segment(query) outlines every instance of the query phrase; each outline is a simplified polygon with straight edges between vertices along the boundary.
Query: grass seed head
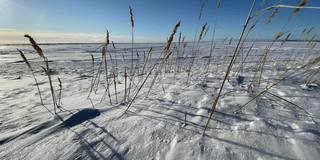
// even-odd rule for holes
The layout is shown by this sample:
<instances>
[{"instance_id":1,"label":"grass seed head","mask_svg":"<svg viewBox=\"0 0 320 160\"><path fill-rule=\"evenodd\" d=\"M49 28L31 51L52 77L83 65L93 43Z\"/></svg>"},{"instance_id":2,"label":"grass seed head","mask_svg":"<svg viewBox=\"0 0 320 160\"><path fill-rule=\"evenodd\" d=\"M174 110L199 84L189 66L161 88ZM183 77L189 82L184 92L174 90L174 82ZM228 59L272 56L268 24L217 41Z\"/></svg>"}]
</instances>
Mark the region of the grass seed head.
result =
<instances>
[{"instance_id":1,"label":"grass seed head","mask_svg":"<svg viewBox=\"0 0 320 160\"><path fill-rule=\"evenodd\" d=\"M216 0L217 9L218 8L220 8L221 2L221 0Z\"/></svg>"},{"instance_id":2,"label":"grass seed head","mask_svg":"<svg viewBox=\"0 0 320 160\"><path fill-rule=\"evenodd\" d=\"M267 22L265 23L267 24L271 23L272 20L275 15L276 17L276 15L278 12L278 8L274 8L271 14L268 18Z\"/></svg>"},{"instance_id":3,"label":"grass seed head","mask_svg":"<svg viewBox=\"0 0 320 160\"><path fill-rule=\"evenodd\" d=\"M310 29L306 31L306 34L310 34L312 32L313 28L312 26Z\"/></svg>"},{"instance_id":4,"label":"grass seed head","mask_svg":"<svg viewBox=\"0 0 320 160\"><path fill-rule=\"evenodd\" d=\"M257 20L255 23L251 25L248 31L248 32L252 31L255 27L257 23Z\"/></svg>"},{"instance_id":5,"label":"grass seed head","mask_svg":"<svg viewBox=\"0 0 320 160\"><path fill-rule=\"evenodd\" d=\"M303 33L305 33L307 31L308 27L305 27L302 32Z\"/></svg>"},{"instance_id":6,"label":"grass seed head","mask_svg":"<svg viewBox=\"0 0 320 160\"><path fill-rule=\"evenodd\" d=\"M107 31L106 39L105 46L107 46L110 42L109 37L109 33L107 29Z\"/></svg>"},{"instance_id":7,"label":"grass seed head","mask_svg":"<svg viewBox=\"0 0 320 160\"><path fill-rule=\"evenodd\" d=\"M17 50L20 54L20 55L23 59L25 63L26 63L30 70L31 69L32 70L31 66L29 62L22 51L18 49Z\"/></svg>"},{"instance_id":8,"label":"grass seed head","mask_svg":"<svg viewBox=\"0 0 320 160\"><path fill-rule=\"evenodd\" d=\"M320 64L320 57L318 57L313 59L307 64L312 65Z\"/></svg>"},{"instance_id":9,"label":"grass seed head","mask_svg":"<svg viewBox=\"0 0 320 160\"><path fill-rule=\"evenodd\" d=\"M92 64L93 66L95 62L94 61L94 57L92 53L91 56Z\"/></svg>"},{"instance_id":10,"label":"grass seed head","mask_svg":"<svg viewBox=\"0 0 320 160\"><path fill-rule=\"evenodd\" d=\"M302 0L298 3L297 7L299 7L295 9L292 14L291 17L293 17L299 12L301 8L298 8L304 6L310 1L308 0Z\"/></svg>"},{"instance_id":11,"label":"grass seed head","mask_svg":"<svg viewBox=\"0 0 320 160\"><path fill-rule=\"evenodd\" d=\"M181 23L181 21L178 21L178 22L175 26L170 35L165 48L164 49L164 53L168 53L170 50L173 40L178 28L179 28L179 27ZM167 57L166 55L165 57Z\"/></svg>"},{"instance_id":12,"label":"grass seed head","mask_svg":"<svg viewBox=\"0 0 320 160\"><path fill-rule=\"evenodd\" d=\"M284 34L284 32L278 32L274 39L274 41L276 41L280 39Z\"/></svg>"},{"instance_id":13,"label":"grass seed head","mask_svg":"<svg viewBox=\"0 0 320 160\"><path fill-rule=\"evenodd\" d=\"M60 89L62 86L62 82L60 78L58 76L59 85Z\"/></svg>"},{"instance_id":14,"label":"grass seed head","mask_svg":"<svg viewBox=\"0 0 320 160\"><path fill-rule=\"evenodd\" d=\"M206 29L207 25L207 23L205 23L202 27L199 37L198 41L202 41L200 40L204 37L204 33Z\"/></svg>"},{"instance_id":15,"label":"grass seed head","mask_svg":"<svg viewBox=\"0 0 320 160\"><path fill-rule=\"evenodd\" d=\"M312 44L311 45L310 49L314 49L316 47L317 43L315 42Z\"/></svg>"},{"instance_id":16,"label":"grass seed head","mask_svg":"<svg viewBox=\"0 0 320 160\"><path fill-rule=\"evenodd\" d=\"M131 23L131 27L134 28L134 22L133 11L130 5L129 6L129 14Z\"/></svg>"},{"instance_id":17,"label":"grass seed head","mask_svg":"<svg viewBox=\"0 0 320 160\"><path fill-rule=\"evenodd\" d=\"M115 50L116 48L114 42L112 40L112 45Z\"/></svg>"},{"instance_id":18,"label":"grass seed head","mask_svg":"<svg viewBox=\"0 0 320 160\"><path fill-rule=\"evenodd\" d=\"M24 37L28 38L32 46L36 51L40 57L44 58L44 55L42 50L36 42L30 35L26 34L25 33Z\"/></svg>"},{"instance_id":19,"label":"grass seed head","mask_svg":"<svg viewBox=\"0 0 320 160\"><path fill-rule=\"evenodd\" d=\"M286 36L285 41L288 41L291 35L291 33L290 33Z\"/></svg>"}]
</instances>

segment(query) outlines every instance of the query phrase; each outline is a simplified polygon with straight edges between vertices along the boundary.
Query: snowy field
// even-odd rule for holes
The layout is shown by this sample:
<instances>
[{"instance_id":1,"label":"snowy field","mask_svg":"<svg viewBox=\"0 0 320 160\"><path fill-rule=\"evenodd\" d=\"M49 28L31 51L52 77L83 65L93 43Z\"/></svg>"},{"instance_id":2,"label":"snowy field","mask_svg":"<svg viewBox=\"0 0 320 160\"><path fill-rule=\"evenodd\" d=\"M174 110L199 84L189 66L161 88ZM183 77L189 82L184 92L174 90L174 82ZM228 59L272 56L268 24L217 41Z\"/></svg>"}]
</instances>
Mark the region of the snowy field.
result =
<instances>
[{"instance_id":1,"label":"snowy field","mask_svg":"<svg viewBox=\"0 0 320 160\"><path fill-rule=\"evenodd\" d=\"M176 51L160 70L159 65L151 75L126 113L127 106L139 89L152 66L157 62L164 44L134 44L134 52L132 61L131 44L115 44L115 48L110 45L107 52L109 71L107 78L110 84L110 100L106 92L106 79L103 66L99 78L100 84L94 87L89 97L91 85L97 74L101 60L101 46L96 44L40 45L49 61L54 90L59 98L60 94L58 76L61 80L62 86L60 104L61 108L57 110L59 116L52 116L53 106L48 79L41 67L44 63L29 45L18 45L0 46L0 159L126 159L171 160L175 159L188 160L197 159L201 160L218 159L234 160L263 159L284 159L317 160L320 156L320 79L319 64L305 67L308 62L319 55L320 48L316 47L311 50L305 42L288 42L280 48L280 42L273 45L267 57L259 85L257 85L259 76L257 69L258 59L262 56L269 42L256 42L251 49L251 42L246 42L232 69L212 118L204 135L203 133L214 100L217 95L235 47L235 43L216 42L212 57L209 53L211 42L201 42L198 46L189 42L177 57ZM44 103L50 112L41 105L36 85L30 71L15 48L22 49L32 66L39 85ZM135 67L129 100L124 101L125 89L125 68L129 68L133 63ZM268 86L280 80L285 76L289 76L256 98L255 97ZM198 51L190 73L187 68L193 59L192 49ZM149 90L156 71L160 71L149 94ZM94 67L92 63L91 53L94 57ZM153 50L148 54L151 46ZM131 78L127 78L128 84Z\"/></svg>"}]
</instances>

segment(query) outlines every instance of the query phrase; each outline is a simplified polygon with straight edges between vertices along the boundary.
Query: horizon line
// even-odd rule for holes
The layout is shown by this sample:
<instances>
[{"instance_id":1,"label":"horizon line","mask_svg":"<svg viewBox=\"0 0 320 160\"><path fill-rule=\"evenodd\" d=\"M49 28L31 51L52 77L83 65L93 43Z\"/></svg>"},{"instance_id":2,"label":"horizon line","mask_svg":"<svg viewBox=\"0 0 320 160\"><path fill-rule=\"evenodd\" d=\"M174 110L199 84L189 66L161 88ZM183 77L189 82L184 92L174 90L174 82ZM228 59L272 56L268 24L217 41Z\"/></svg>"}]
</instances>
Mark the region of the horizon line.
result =
<instances>
[{"instance_id":1,"label":"horizon line","mask_svg":"<svg viewBox=\"0 0 320 160\"><path fill-rule=\"evenodd\" d=\"M77 44L103 44L106 42L63 42L59 43L53 42L47 42L43 43L37 43L40 45L60 45ZM272 39L250 39L245 41L246 42L254 42L252 41L261 42L268 42L274 40ZM28 42L24 43L0 43L0 45L4 46L15 45L30 45L30 43L26 43ZM132 44L154 44L165 43L167 42L135 42ZM287 40L287 42L308 42L308 40L294 39L292 40ZM114 44L130 44L133 42L114 42ZM226 38L222 38L220 39L214 41L220 42L224 40ZM213 42L209 40L207 41L202 41L199 43L204 43ZM183 43L195 43L192 41L187 41ZM283 41L281 38L280 40L274 41L277 42L281 42ZM320 40L314 40L314 42L320 42ZM174 43L178 43L177 40L176 42L172 42ZM236 40L235 38L234 40Z\"/></svg>"}]
</instances>

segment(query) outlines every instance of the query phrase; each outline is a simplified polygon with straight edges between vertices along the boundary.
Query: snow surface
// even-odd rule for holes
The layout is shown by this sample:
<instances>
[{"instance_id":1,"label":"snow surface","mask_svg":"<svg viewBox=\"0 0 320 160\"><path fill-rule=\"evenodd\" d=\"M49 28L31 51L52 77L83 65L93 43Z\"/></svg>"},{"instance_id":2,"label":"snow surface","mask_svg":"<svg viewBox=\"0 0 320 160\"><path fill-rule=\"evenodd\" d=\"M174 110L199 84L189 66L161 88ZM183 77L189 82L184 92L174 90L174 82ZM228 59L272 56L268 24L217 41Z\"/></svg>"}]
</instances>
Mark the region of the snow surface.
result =
<instances>
[{"instance_id":1,"label":"snow surface","mask_svg":"<svg viewBox=\"0 0 320 160\"><path fill-rule=\"evenodd\" d=\"M168 72L159 76L150 94L146 97L151 81L149 80L136 99L128 112L124 113L126 105L120 103L123 98L124 90L123 66L130 66L130 44L116 44L116 49L110 48L113 58L117 59L119 72L118 97L119 103L115 104L115 94L111 91L113 106L105 96L103 87L87 98L92 78L91 54L95 56L97 70L101 55L98 44L48 45L42 45L45 54L50 61L50 66L54 72L52 76L54 88L58 90L58 76L62 81L62 109L56 117L52 116L46 109L41 106L35 83L30 72L15 49L19 48L23 50L33 66L42 92L46 107L53 111L52 103L47 79L40 67L42 63L30 46L20 45L0 46L0 159L143 159L166 160L181 159L185 160L230 159L286 159L317 160L320 156L320 79L318 68L313 68L313 77L308 74L304 74L287 80L274 87L267 93L251 102L242 111L237 111L239 107L253 98L257 92L273 81L279 79L283 74L293 72L295 66L300 66L312 58L319 55L319 48L309 51L303 42L290 42L283 47L272 52L269 56L262 79L261 87L251 92L246 91L254 74L252 71L258 56L262 54L267 42L258 42L254 47L241 74L245 80L239 85L236 80L231 79L227 83L212 119L205 134L202 133L209 116L214 99L218 92L230 58L234 45L229 46L222 43L218 43L214 53L214 57L208 75L204 72L211 43L201 43L200 52L189 83L186 82L187 76L186 72L178 73L172 72L177 66L169 64ZM136 61L141 63L143 54L153 47L152 59L146 70L147 72L161 52L163 44L135 44L135 50L139 50L140 56L135 55ZM135 78L133 86L139 86L144 76ZM185 58L177 62L183 66L187 66L189 60ZM186 49L186 56L191 56L191 43ZM232 75L238 69L237 63L233 70ZM313 79L312 83L306 84L309 79ZM121 58L126 56L127 60Z\"/></svg>"}]
</instances>

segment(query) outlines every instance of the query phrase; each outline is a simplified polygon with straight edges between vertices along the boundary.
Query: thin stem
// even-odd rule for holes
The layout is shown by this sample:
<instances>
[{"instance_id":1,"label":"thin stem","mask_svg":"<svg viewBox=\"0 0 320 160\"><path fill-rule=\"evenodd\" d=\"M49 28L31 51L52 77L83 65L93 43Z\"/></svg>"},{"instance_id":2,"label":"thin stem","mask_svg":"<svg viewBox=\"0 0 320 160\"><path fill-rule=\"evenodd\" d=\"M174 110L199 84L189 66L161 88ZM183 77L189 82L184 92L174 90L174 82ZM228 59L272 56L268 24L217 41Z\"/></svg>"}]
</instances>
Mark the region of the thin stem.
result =
<instances>
[{"instance_id":1,"label":"thin stem","mask_svg":"<svg viewBox=\"0 0 320 160\"><path fill-rule=\"evenodd\" d=\"M232 67L236 57L241 41L246 29L251 18L251 15L256 2L256 0L253 0L253 2L249 12L244 26L239 39L237 45L237 46L235 50L232 58L230 62L226 73L224 79L222 83L218 94L212 106L212 109L208 120L206 124L205 128L203 132L203 136L204 135L210 121L214 112L219 99L223 89L225 83L227 79Z\"/></svg>"}]
</instances>

